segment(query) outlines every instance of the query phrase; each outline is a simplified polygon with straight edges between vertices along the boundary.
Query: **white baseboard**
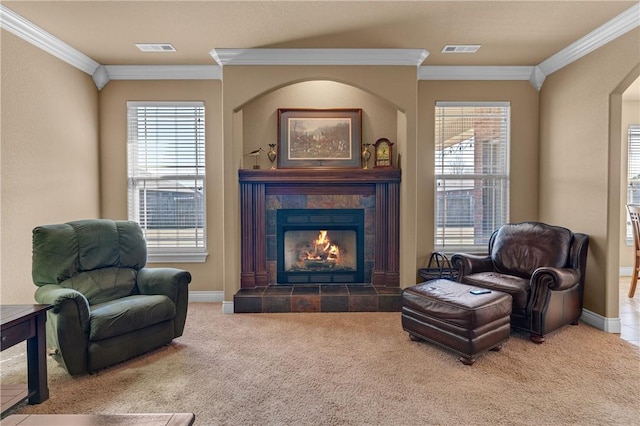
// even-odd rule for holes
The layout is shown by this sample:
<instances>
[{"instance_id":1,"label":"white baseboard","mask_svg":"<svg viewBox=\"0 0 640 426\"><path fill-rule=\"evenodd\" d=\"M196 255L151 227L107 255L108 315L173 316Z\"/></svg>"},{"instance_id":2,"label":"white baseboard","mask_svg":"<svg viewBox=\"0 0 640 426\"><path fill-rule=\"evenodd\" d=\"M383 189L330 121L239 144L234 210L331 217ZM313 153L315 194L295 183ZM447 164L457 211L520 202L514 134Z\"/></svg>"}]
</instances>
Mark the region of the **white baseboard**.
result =
<instances>
[{"instance_id":1,"label":"white baseboard","mask_svg":"<svg viewBox=\"0 0 640 426\"><path fill-rule=\"evenodd\" d=\"M232 301L224 301L224 291L189 291L189 302L202 302L207 303L218 302L222 302L222 312L226 314L234 314L234 306Z\"/></svg>"},{"instance_id":2,"label":"white baseboard","mask_svg":"<svg viewBox=\"0 0 640 426\"><path fill-rule=\"evenodd\" d=\"M189 302L222 302L224 298L224 291L189 291Z\"/></svg>"},{"instance_id":3,"label":"white baseboard","mask_svg":"<svg viewBox=\"0 0 640 426\"><path fill-rule=\"evenodd\" d=\"M619 274L621 276L627 276L631 277L633 272L633 267L620 267Z\"/></svg>"},{"instance_id":4,"label":"white baseboard","mask_svg":"<svg viewBox=\"0 0 640 426\"><path fill-rule=\"evenodd\" d=\"M233 314L234 312L234 305L233 301L223 301L222 304L222 312L225 314Z\"/></svg>"},{"instance_id":5,"label":"white baseboard","mask_svg":"<svg viewBox=\"0 0 640 426\"><path fill-rule=\"evenodd\" d=\"M584 322L594 327L606 332L611 333L621 333L621 325L620 318L608 318L592 312L584 308L580 319Z\"/></svg>"}]
</instances>

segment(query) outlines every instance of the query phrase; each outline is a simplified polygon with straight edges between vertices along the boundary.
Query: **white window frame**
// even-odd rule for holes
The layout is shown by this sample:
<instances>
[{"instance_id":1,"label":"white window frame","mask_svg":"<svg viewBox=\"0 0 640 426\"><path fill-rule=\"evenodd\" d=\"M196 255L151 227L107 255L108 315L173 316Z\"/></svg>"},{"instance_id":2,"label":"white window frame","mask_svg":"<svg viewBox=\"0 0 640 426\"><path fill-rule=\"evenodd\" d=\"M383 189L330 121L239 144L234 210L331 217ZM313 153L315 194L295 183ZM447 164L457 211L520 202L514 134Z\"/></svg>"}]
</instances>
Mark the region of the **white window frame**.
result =
<instances>
[{"instance_id":1,"label":"white window frame","mask_svg":"<svg viewBox=\"0 0 640 426\"><path fill-rule=\"evenodd\" d=\"M510 102L470 102L437 101L435 107L435 120L442 120L433 127L435 133L440 129L441 135L435 134L434 158L435 165L434 194L434 250L450 253L458 251L481 253L486 253L490 234L500 226L509 221L510 153L510 121L511 107ZM458 108L463 107L481 108L486 107L505 108L500 125L502 130L501 135L505 143L497 148L498 155L502 155L502 161L496 162L500 167L496 170L493 163L490 171L478 173L475 154L462 151L477 148L475 141L475 133L466 140L461 132L458 146L447 147L460 150L461 154L454 154L453 149L447 157L442 153L446 149L445 118L439 112L439 108ZM463 221L467 219L473 221L474 212L480 207L475 204L474 193L479 185L483 187L482 196L491 195L489 190L493 189L496 196L490 223L482 223L482 229L477 229L480 224L475 222L470 225L447 226L446 223L456 219ZM471 216L447 214L446 210L448 203L457 201L460 209L466 206L471 210ZM459 193L458 197L451 198L446 196L447 187ZM454 200L463 196L465 187L469 190L468 203L463 203L464 199ZM460 161L457 173L454 162ZM487 182L491 188L484 189ZM468 172L471 167L474 172ZM469 160L474 161L468 165Z\"/></svg>"},{"instance_id":2,"label":"white window frame","mask_svg":"<svg viewBox=\"0 0 640 426\"><path fill-rule=\"evenodd\" d=\"M640 124L630 124L627 130L627 150L628 154L627 163L627 204L640 204ZM629 216L625 209L626 223L626 235L625 237L626 245L630 246L634 245L632 228Z\"/></svg>"},{"instance_id":3,"label":"white window frame","mask_svg":"<svg viewBox=\"0 0 640 426\"><path fill-rule=\"evenodd\" d=\"M206 184L205 155L205 102L195 101L129 101L127 105L127 114L128 136L127 140L128 214L129 219L140 224L147 241L148 263L184 262L205 262L207 257L206 226ZM146 196L141 200L140 191L150 187L157 194L159 187L174 193L184 191L198 208L182 218L195 225L180 226L166 228L152 224L151 214L141 215L141 202L147 202ZM183 131L178 128L160 130L156 128L146 136L138 134L142 124L138 114L139 108L196 108L196 123L191 127L186 127L181 140L188 142L174 145L169 148L180 148L180 151L172 150L168 151L164 145L159 151L155 142L156 136L173 137L172 131L176 132L176 138ZM156 221L169 220L175 223L181 218L175 216L162 216L161 212L156 211ZM148 160L158 158L163 154L172 160L163 166ZM180 206L179 200L174 197L176 212ZM186 164L189 170L183 171L178 165ZM155 155L147 155L142 152L146 148ZM152 119L149 123L157 125ZM138 138L144 138L143 143Z\"/></svg>"}]
</instances>

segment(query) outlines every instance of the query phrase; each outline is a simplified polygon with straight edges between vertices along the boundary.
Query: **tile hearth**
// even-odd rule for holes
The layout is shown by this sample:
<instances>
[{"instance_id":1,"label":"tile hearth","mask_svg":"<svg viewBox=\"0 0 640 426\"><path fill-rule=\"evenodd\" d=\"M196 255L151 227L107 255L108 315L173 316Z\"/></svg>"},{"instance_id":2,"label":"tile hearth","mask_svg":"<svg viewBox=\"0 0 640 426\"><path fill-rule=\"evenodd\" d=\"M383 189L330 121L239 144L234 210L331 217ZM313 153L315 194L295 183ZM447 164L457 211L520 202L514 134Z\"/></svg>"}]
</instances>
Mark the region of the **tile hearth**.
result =
<instances>
[{"instance_id":1,"label":"tile hearth","mask_svg":"<svg viewBox=\"0 0 640 426\"><path fill-rule=\"evenodd\" d=\"M401 310L401 289L397 287L377 287L370 285L273 285L248 289L240 289L234 296L234 313L277 313L328 312L395 312Z\"/></svg>"}]
</instances>

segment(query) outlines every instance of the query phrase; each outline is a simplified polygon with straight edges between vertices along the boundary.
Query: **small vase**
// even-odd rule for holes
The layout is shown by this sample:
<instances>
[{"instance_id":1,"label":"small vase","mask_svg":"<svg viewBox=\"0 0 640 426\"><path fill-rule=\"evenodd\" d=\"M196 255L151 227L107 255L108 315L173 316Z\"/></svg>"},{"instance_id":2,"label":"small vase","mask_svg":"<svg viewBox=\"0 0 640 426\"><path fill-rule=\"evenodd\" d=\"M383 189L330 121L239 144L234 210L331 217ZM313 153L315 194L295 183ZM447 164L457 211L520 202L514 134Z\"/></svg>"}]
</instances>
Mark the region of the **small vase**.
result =
<instances>
[{"instance_id":1,"label":"small vase","mask_svg":"<svg viewBox=\"0 0 640 426\"><path fill-rule=\"evenodd\" d=\"M362 152L362 158L364 163L362 167L363 169L367 169L369 168L368 163L371 156L371 152L370 152L369 148L371 144L367 143L366 143L362 145L364 146L364 148Z\"/></svg>"},{"instance_id":2,"label":"small vase","mask_svg":"<svg viewBox=\"0 0 640 426\"><path fill-rule=\"evenodd\" d=\"M276 144L268 144L270 148L267 154L268 159L271 163L270 169L272 170L276 169L275 162L277 155L275 148Z\"/></svg>"}]
</instances>

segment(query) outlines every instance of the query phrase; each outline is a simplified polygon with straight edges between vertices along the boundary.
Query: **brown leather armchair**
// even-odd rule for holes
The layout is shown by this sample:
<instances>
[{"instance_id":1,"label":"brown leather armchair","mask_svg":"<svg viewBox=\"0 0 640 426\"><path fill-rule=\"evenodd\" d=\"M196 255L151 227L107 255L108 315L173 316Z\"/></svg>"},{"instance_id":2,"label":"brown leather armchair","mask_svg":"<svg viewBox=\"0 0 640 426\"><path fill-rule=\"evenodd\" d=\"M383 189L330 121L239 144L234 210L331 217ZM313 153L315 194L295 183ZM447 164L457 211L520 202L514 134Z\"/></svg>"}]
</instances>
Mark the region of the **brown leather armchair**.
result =
<instances>
[{"instance_id":1,"label":"brown leather armchair","mask_svg":"<svg viewBox=\"0 0 640 426\"><path fill-rule=\"evenodd\" d=\"M458 282L512 294L512 303L511 326L530 332L532 342L542 343L547 334L567 324L577 324L582 312L584 282L589 238L586 234L574 233L568 229L537 222L525 222L513 224L505 224L493 233L488 243L488 255L484 256L457 253L452 256L452 263L458 270Z\"/></svg>"}]
</instances>

